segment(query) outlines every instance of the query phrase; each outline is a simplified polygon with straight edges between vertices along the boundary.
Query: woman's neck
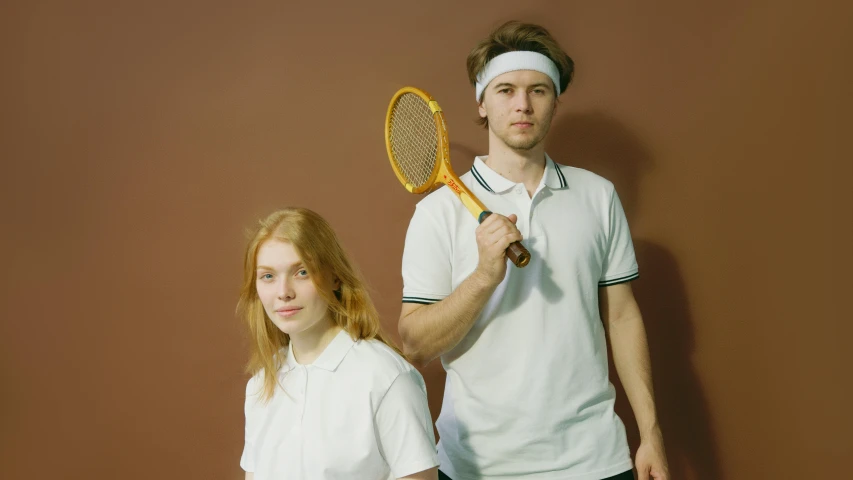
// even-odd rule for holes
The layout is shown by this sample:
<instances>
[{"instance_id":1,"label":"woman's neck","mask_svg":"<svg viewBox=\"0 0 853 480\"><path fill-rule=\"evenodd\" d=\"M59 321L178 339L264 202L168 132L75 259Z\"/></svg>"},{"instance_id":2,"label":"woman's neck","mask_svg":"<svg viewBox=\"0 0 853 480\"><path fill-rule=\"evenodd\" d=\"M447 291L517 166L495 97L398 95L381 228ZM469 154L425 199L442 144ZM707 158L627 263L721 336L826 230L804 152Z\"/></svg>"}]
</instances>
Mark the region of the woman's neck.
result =
<instances>
[{"instance_id":1,"label":"woman's neck","mask_svg":"<svg viewBox=\"0 0 853 480\"><path fill-rule=\"evenodd\" d=\"M292 345L292 350L296 361L301 364L305 365L313 363L322 353L335 337L342 330L329 319L328 319L305 331L295 334L290 335L290 341Z\"/></svg>"}]
</instances>

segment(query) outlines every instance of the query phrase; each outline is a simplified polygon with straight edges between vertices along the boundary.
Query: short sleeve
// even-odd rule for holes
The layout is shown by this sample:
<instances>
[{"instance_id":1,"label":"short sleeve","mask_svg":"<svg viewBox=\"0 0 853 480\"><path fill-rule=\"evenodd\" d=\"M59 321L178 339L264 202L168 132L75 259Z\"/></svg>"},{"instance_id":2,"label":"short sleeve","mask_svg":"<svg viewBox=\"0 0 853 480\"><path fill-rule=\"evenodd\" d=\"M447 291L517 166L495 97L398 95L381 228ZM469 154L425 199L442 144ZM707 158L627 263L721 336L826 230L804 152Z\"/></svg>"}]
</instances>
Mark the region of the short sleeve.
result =
<instances>
[{"instance_id":1,"label":"short sleeve","mask_svg":"<svg viewBox=\"0 0 853 480\"><path fill-rule=\"evenodd\" d=\"M418 371L413 369L399 375L391 385L381 401L374 418L375 427L378 435L381 452L395 478L403 477L435 467L439 465L433 428L427 400L425 383Z\"/></svg>"},{"instance_id":2,"label":"short sleeve","mask_svg":"<svg viewBox=\"0 0 853 480\"><path fill-rule=\"evenodd\" d=\"M403 283L403 303L432 304L450 295L452 288L452 282L450 233L447 228L443 228L425 206L418 204L407 231L403 255L402 269Z\"/></svg>"},{"instance_id":3,"label":"short sleeve","mask_svg":"<svg viewBox=\"0 0 853 480\"><path fill-rule=\"evenodd\" d=\"M260 427L261 405L258 404L262 387L262 383L259 376L254 376L247 383L244 409L245 413L245 440L244 447L240 462L241 469L247 472L254 472L256 455L254 444Z\"/></svg>"},{"instance_id":4,"label":"short sleeve","mask_svg":"<svg viewBox=\"0 0 853 480\"><path fill-rule=\"evenodd\" d=\"M608 230L606 250L599 287L604 287L626 282L636 279L639 275L638 268L628 223L622 205L616 192L613 188L610 195L608 221Z\"/></svg>"}]
</instances>

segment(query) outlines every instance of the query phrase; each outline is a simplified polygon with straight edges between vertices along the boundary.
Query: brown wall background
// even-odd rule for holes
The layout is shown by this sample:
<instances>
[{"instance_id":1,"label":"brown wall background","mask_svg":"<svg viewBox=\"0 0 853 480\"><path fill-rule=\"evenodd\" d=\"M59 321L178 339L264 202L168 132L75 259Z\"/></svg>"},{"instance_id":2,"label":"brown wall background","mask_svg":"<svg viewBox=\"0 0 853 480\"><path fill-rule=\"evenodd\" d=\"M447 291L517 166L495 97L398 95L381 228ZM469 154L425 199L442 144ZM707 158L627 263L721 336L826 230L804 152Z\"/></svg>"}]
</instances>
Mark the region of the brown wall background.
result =
<instances>
[{"instance_id":1,"label":"brown wall background","mask_svg":"<svg viewBox=\"0 0 853 480\"><path fill-rule=\"evenodd\" d=\"M448 118L455 169L461 173L486 146L463 65L468 49L493 26L512 18L543 23L578 62L577 79L563 99L547 148L556 160L589 169L614 180L628 213L643 275L634 286L648 324L660 414L675 479L835 478L848 471L853 421L849 405L853 220L851 121L853 70L850 65L853 11L848 2L731 0L692 2L575 1L405 2L112 2L91 0L74 2L5 2L0 6L2 271L0 342L0 478L239 478L246 341L234 315L245 227L285 204L311 207L330 219L371 284L386 325L395 332L401 286L399 266L406 226L417 198L403 192L388 166L381 133L385 110L393 91L408 83L427 89L441 102ZM424 370L436 415L444 379L437 361ZM636 428L624 398L620 406L636 448Z\"/></svg>"}]
</instances>

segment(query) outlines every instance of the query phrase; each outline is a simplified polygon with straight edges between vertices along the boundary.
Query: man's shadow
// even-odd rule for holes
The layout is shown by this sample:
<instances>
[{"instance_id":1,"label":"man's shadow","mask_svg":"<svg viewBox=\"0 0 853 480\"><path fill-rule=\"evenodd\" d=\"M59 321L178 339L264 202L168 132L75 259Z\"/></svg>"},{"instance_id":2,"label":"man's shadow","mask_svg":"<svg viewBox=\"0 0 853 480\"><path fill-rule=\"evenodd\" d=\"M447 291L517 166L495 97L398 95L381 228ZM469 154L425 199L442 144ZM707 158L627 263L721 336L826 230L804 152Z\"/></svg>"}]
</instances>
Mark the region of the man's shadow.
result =
<instances>
[{"instance_id":1,"label":"man's shadow","mask_svg":"<svg viewBox=\"0 0 853 480\"><path fill-rule=\"evenodd\" d=\"M695 346L692 321L684 281L675 258L665 246L633 235L633 239L641 278L631 283L634 293L643 314L649 345L658 416L664 436L672 478L719 480L720 474L718 455L707 403L691 359ZM616 119L601 112L588 112L557 117L548 136L547 152L556 162L582 168L601 175L614 183L631 227L636 226L643 195L640 189L642 176L653 170L654 163L648 150L641 141ZM613 365L612 355L610 361L610 376L617 390L616 411L625 423L632 454L636 453L640 440L637 424Z\"/></svg>"}]
</instances>

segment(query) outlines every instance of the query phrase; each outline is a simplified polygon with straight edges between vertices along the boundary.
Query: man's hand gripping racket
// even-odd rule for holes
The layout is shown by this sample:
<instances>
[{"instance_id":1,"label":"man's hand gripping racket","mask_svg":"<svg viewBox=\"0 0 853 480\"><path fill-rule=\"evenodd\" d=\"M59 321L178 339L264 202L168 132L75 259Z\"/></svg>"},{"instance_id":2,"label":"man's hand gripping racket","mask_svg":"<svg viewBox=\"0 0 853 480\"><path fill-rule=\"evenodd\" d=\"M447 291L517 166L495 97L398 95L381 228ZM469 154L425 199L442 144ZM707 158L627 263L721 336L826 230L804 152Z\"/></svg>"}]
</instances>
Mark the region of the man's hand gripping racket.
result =
<instances>
[{"instance_id":1,"label":"man's hand gripping racket","mask_svg":"<svg viewBox=\"0 0 853 480\"><path fill-rule=\"evenodd\" d=\"M449 157L449 141L442 111L438 104L428 93L413 87L404 87L393 96L388 109L385 125L385 137L387 150L391 164L396 175L409 192L417 194L428 193L443 184L447 185L457 196L480 224L492 213L481 203L452 170ZM519 242L513 242L506 250L507 257L518 267L525 267L530 261L530 252Z\"/></svg>"}]
</instances>

